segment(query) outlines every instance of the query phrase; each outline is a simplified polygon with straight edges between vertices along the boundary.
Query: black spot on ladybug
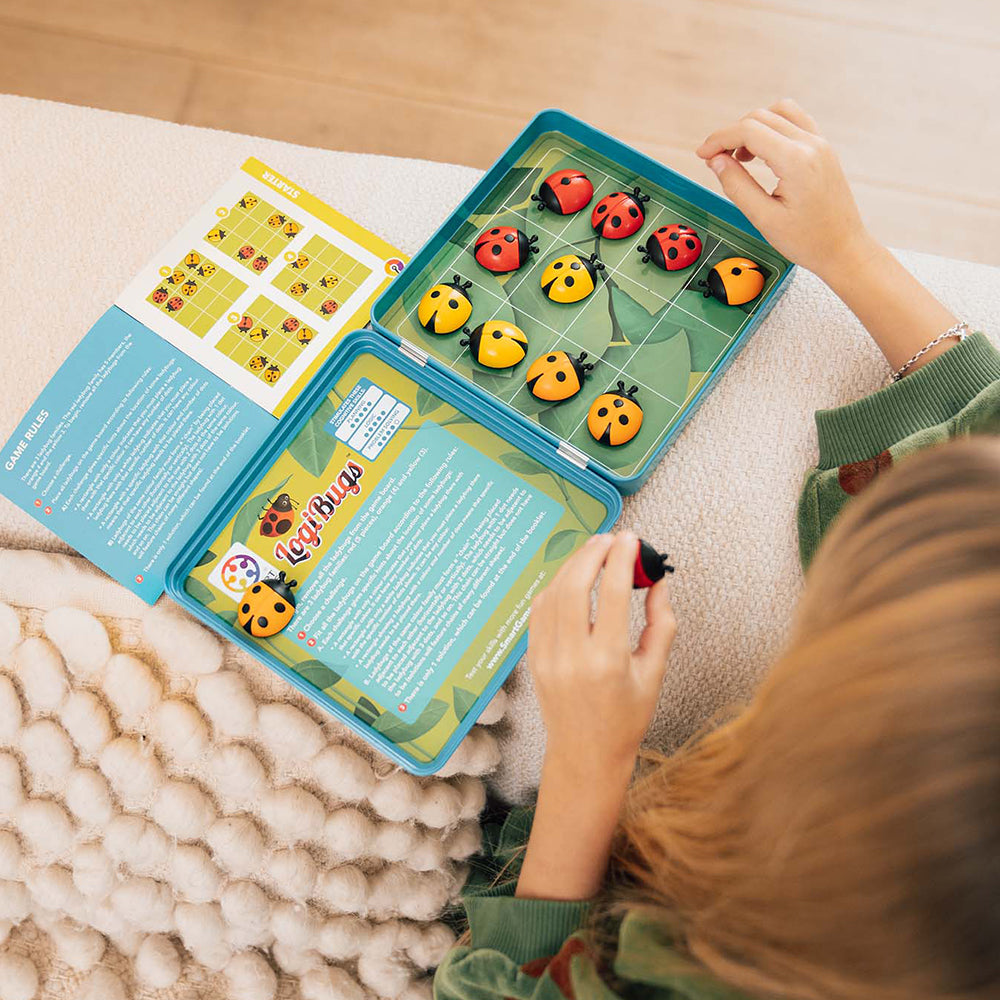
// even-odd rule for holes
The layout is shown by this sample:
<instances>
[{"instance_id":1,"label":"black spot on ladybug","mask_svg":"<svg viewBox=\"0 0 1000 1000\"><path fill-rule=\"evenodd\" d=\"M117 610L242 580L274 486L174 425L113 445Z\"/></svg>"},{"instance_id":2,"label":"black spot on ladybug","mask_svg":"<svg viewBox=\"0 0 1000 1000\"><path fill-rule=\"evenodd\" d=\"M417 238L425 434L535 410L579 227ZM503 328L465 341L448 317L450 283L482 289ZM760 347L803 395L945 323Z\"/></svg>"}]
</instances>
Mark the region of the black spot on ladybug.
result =
<instances>
[{"instance_id":1,"label":"black spot on ladybug","mask_svg":"<svg viewBox=\"0 0 1000 1000\"><path fill-rule=\"evenodd\" d=\"M494 331L492 335L494 339L502 339L503 334L499 331Z\"/></svg>"},{"instance_id":2,"label":"black spot on ladybug","mask_svg":"<svg viewBox=\"0 0 1000 1000\"><path fill-rule=\"evenodd\" d=\"M508 243L514 242L515 238L514 234L509 233L504 236L504 241Z\"/></svg>"},{"instance_id":3,"label":"black spot on ladybug","mask_svg":"<svg viewBox=\"0 0 1000 1000\"><path fill-rule=\"evenodd\" d=\"M268 624L268 619L263 616L259 616L257 620L258 624L261 628L266 628Z\"/></svg>"},{"instance_id":4,"label":"black spot on ladybug","mask_svg":"<svg viewBox=\"0 0 1000 1000\"><path fill-rule=\"evenodd\" d=\"M621 408L624 404L624 400L620 398L616 398L613 402L614 407Z\"/></svg>"},{"instance_id":5,"label":"black spot on ladybug","mask_svg":"<svg viewBox=\"0 0 1000 1000\"><path fill-rule=\"evenodd\" d=\"M560 182L563 185L569 185L570 183L570 178L568 177L563 177Z\"/></svg>"},{"instance_id":6,"label":"black spot on ladybug","mask_svg":"<svg viewBox=\"0 0 1000 1000\"><path fill-rule=\"evenodd\" d=\"M662 227L656 231L659 233L663 233L666 232L666 227Z\"/></svg>"},{"instance_id":7,"label":"black spot on ladybug","mask_svg":"<svg viewBox=\"0 0 1000 1000\"><path fill-rule=\"evenodd\" d=\"M639 213L638 209L634 206L630 206L628 209L628 212L631 217L636 218L638 217Z\"/></svg>"},{"instance_id":8,"label":"black spot on ladybug","mask_svg":"<svg viewBox=\"0 0 1000 1000\"><path fill-rule=\"evenodd\" d=\"M693 251L696 247L696 243L691 239L687 239L685 242L688 249Z\"/></svg>"},{"instance_id":9,"label":"black spot on ladybug","mask_svg":"<svg viewBox=\"0 0 1000 1000\"><path fill-rule=\"evenodd\" d=\"M599 213L603 213L607 211L607 205L602 204L597 207L597 212Z\"/></svg>"},{"instance_id":10,"label":"black spot on ladybug","mask_svg":"<svg viewBox=\"0 0 1000 1000\"><path fill-rule=\"evenodd\" d=\"M558 270L562 268L563 266L563 262L561 261L556 261L553 265L553 270Z\"/></svg>"},{"instance_id":11,"label":"black spot on ladybug","mask_svg":"<svg viewBox=\"0 0 1000 1000\"><path fill-rule=\"evenodd\" d=\"M431 298L435 298L439 297L440 293L440 291L439 290L435 290L431 292Z\"/></svg>"},{"instance_id":12,"label":"black spot on ladybug","mask_svg":"<svg viewBox=\"0 0 1000 1000\"><path fill-rule=\"evenodd\" d=\"M609 410L605 407L601 407L598 411L598 416L603 417L607 416Z\"/></svg>"},{"instance_id":13,"label":"black spot on ladybug","mask_svg":"<svg viewBox=\"0 0 1000 1000\"><path fill-rule=\"evenodd\" d=\"M459 305L458 301L454 299L448 301L448 306L453 309L457 309Z\"/></svg>"},{"instance_id":14,"label":"black spot on ladybug","mask_svg":"<svg viewBox=\"0 0 1000 1000\"><path fill-rule=\"evenodd\" d=\"M492 235L496 235L500 232L500 228L495 228L490 231Z\"/></svg>"},{"instance_id":15,"label":"black spot on ladybug","mask_svg":"<svg viewBox=\"0 0 1000 1000\"><path fill-rule=\"evenodd\" d=\"M669 236L668 238L673 241L679 240L679 236L677 232L672 232Z\"/></svg>"},{"instance_id":16,"label":"black spot on ladybug","mask_svg":"<svg viewBox=\"0 0 1000 1000\"><path fill-rule=\"evenodd\" d=\"M291 525L291 521L288 519L280 521L276 527L277 534L282 534L289 529Z\"/></svg>"},{"instance_id":17,"label":"black spot on ladybug","mask_svg":"<svg viewBox=\"0 0 1000 1000\"><path fill-rule=\"evenodd\" d=\"M616 198L620 196L621 192L616 191L612 193L611 197L612 197Z\"/></svg>"},{"instance_id":18,"label":"black spot on ladybug","mask_svg":"<svg viewBox=\"0 0 1000 1000\"><path fill-rule=\"evenodd\" d=\"M252 593L257 594L255 593L259 593L261 589L261 585L257 584L259 585L255 585L252 589Z\"/></svg>"},{"instance_id":19,"label":"black spot on ladybug","mask_svg":"<svg viewBox=\"0 0 1000 1000\"><path fill-rule=\"evenodd\" d=\"M501 255L502 249L499 245L495 244L491 248L491 253L495 256Z\"/></svg>"},{"instance_id":20,"label":"black spot on ladybug","mask_svg":"<svg viewBox=\"0 0 1000 1000\"><path fill-rule=\"evenodd\" d=\"M557 360L557 356L553 354L548 356L546 360L551 363L556 361Z\"/></svg>"},{"instance_id":21,"label":"black spot on ladybug","mask_svg":"<svg viewBox=\"0 0 1000 1000\"><path fill-rule=\"evenodd\" d=\"M570 264L570 268L573 270L579 270L582 266L579 261L575 261Z\"/></svg>"},{"instance_id":22,"label":"black spot on ladybug","mask_svg":"<svg viewBox=\"0 0 1000 1000\"><path fill-rule=\"evenodd\" d=\"M276 613L282 613L287 609L284 603L279 601L274 604L274 609Z\"/></svg>"},{"instance_id":23,"label":"black spot on ladybug","mask_svg":"<svg viewBox=\"0 0 1000 1000\"><path fill-rule=\"evenodd\" d=\"M248 604L244 604L241 609L241 612L245 614L249 612L250 610L250 605Z\"/></svg>"},{"instance_id":24,"label":"black spot on ladybug","mask_svg":"<svg viewBox=\"0 0 1000 1000\"><path fill-rule=\"evenodd\" d=\"M571 276L567 276L564 280L565 287L572 287L575 283L575 279Z\"/></svg>"},{"instance_id":25,"label":"black spot on ladybug","mask_svg":"<svg viewBox=\"0 0 1000 1000\"><path fill-rule=\"evenodd\" d=\"M625 414L621 414L618 419L620 424L624 426L629 423L629 417Z\"/></svg>"},{"instance_id":26,"label":"black spot on ladybug","mask_svg":"<svg viewBox=\"0 0 1000 1000\"><path fill-rule=\"evenodd\" d=\"M736 275L738 275L742 273L742 269L740 267L734 266L731 270L731 274Z\"/></svg>"},{"instance_id":27,"label":"black spot on ladybug","mask_svg":"<svg viewBox=\"0 0 1000 1000\"><path fill-rule=\"evenodd\" d=\"M677 258L678 254L678 251L676 247L670 247L667 252L668 258L672 260Z\"/></svg>"},{"instance_id":28,"label":"black spot on ladybug","mask_svg":"<svg viewBox=\"0 0 1000 1000\"><path fill-rule=\"evenodd\" d=\"M567 377L565 372L561 371L556 373L556 380L560 382L564 382Z\"/></svg>"},{"instance_id":29,"label":"black spot on ladybug","mask_svg":"<svg viewBox=\"0 0 1000 1000\"><path fill-rule=\"evenodd\" d=\"M621 219L618 215L611 217L611 226L614 228L618 228L621 224Z\"/></svg>"}]
</instances>

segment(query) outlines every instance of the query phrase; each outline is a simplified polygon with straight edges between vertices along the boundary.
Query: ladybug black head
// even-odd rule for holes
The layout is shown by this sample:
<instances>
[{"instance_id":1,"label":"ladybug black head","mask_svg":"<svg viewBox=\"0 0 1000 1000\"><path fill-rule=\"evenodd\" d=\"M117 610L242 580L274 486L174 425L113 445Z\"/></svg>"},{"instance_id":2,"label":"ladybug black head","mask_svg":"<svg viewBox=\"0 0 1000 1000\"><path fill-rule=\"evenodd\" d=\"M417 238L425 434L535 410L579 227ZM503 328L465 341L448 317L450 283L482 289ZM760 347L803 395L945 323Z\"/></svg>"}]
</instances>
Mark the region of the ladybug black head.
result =
<instances>
[{"instance_id":1,"label":"ladybug black head","mask_svg":"<svg viewBox=\"0 0 1000 1000\"><path fill-rule=\"evenodd\" d=\"M290 606L295 607L296 603L292 588L297 587L297 581L293 580L286 581L285 577L286 575L285 571L280 571L277 577L268 578L262 581L264 585L270 587L278 596L282 598L290 604Z\"/></svg>"},{"instance_id":2,"label":"ladybug black head","mask_svg":"<svg viewBox=\"0 0 1000 1000\"><path fill-rule=\"evenodd\" d=\"M473 330L466 326L467 327L463 327L463 333L467 336L459 341L461 346L469 346L471 343L471 338L473 334Z\"/></svg>"},{"instance_id":3,"label":"ladybug black head","mask_svg":"<svg viewBox=\"0 0 1000 1000\"><path fill-rule=\"evenodd\" d=\"M590 265L592 266L594 270L604 270L606 266L599 258L596 252L590 255L589 260Z\"/></svg>"},{"instance_id":4,"label":"ladybug black head","mask_svg":"<svg viewBox=\"0 0 1000 1000\"><path fill-rule=\"evenodd\" d=\"M462 276L458 274L455 274L452 281L447 283L461 292L465 292L472 286L473 282L470 280L463 281Z\"/></svg>"},{"instance_id":5,"label":"ladybug black head","mask_svg":"<svg viewBox=\"0 0 1000 1000\"><path fill-rule=\"evenodd\" d=\"M527 243L527 250L528 252L537 254L539 252L539 248L533 244L537 243L538 238L537 234L528 238Z\"/></svg>"},{"instance_id":6,"label":"ladybug black head","mask_svg":"<svg viewBox=\"0 0 1000 1000\"><path fill-rule=\"evenodd\" d=\"M581 376L581 378L591 371L595 368L595 364L585 362L589 352L583 351L578 357L574 358L569 354L570 360L573 366Z\"/></svg>"},{"instance_id":7,"label":"ladybug black head","mask_svg":"<svg viewBox=\"0 0 1000 1000\"><path fill-rule=\"evenodd\" d=\"M632 198L640 205L650 200L650 196L641 194L641 189L637 186L632 190Z\"/></svg>"},{"instance_id":8,"label":"ladybug black head","mask_svg":"<svg viewBox=\"0 0 1000 1000\"><path fill-rule=\"evenodd\" d=\"M639 387L636 385L631 386L628 390L626 390L624 381L617 381L617 391L613 390L608 390L617 395L634 401L634 396Z\"/></svg>"}]
</instances>

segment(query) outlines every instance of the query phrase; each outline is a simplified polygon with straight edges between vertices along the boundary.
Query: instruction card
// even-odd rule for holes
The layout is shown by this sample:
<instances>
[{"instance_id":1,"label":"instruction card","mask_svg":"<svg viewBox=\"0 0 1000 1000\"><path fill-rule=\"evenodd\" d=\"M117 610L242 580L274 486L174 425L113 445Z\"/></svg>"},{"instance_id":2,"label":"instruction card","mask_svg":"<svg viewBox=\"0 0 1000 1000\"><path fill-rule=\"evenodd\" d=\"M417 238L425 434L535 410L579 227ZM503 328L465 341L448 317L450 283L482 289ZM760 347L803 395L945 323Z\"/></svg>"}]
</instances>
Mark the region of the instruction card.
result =
<instances>
[{"instance_id":1,"label":"instruction card","mask_svg":"<svg viewBox=\"0 0 1000 1000\"><path fill-rule=\"evenodd\" d=\"M251 158L138 274L55 374L0 453L0 491L145 601L154 602L163 589L163 573L195 526L210 512L346 332L367 324L373 300L404 266L401 253L270 168ZM370 448L378 448L379 432L376 428Z\"/></svg>"}]
</instances>

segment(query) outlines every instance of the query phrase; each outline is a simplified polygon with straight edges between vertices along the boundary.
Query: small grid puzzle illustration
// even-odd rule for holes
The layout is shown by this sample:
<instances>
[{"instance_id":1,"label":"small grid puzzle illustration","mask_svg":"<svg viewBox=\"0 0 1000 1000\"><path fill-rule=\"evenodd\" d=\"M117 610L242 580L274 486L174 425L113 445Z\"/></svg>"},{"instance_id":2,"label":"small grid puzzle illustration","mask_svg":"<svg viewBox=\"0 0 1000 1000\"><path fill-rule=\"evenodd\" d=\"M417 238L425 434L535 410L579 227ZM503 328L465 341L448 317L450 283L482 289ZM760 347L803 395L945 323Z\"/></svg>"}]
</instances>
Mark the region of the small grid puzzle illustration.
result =
<instances>
[{"instance_id":1,"label":"small grid puzzle illustration","mask_svg":"<svg viewBox=\"0 0 1000 1000\"><path fill-rule=\"evenodd\" d=\"M174 268L164 267L160 269L160 281L149 294L146 300L198 337L203 337L247 289L248 285L219 266L203 254L191 249Z\"/></svg>"},{"instance_id":2,"label":"small grid puzzle illustration","mask_svg":"<svg viewBox=\"0 0 1000 1000\"><path fill-rule=\"evenodd\" d=\"M286 256L286 265L272 281L273 286L299 300L303 306L325 320L333 316L360 286L371 273L372 270L320 236L314 235L298 253L289 252Z\"/></svg>"},{"instance_id":3,"label":"small grid puzzle illustration","mask_svg":"<svg viewBox=\"0 0 1000 1000\"><path fill-rule=\"evenodd\" d=\"M252 271L262 273L284 250L288 244L303 229L300 222L251 192L247 193L230 208L217 209L218 222L205 235L205 240L218 248L220 252Z\"/></svg>"},{"instance_id":4,"label":"small grid puzzle illustration","mask_svg":"<svg viewBox=\"0 0 1000 1000\"><path fill-rule=\"evenodd\" d=\"M261 294L242 314L232 313L229 317L231 324L216 345L216 349L269 385L275 384L301 354L308 349L316 335L316 330Z\"/></svg>"}]
</instances>

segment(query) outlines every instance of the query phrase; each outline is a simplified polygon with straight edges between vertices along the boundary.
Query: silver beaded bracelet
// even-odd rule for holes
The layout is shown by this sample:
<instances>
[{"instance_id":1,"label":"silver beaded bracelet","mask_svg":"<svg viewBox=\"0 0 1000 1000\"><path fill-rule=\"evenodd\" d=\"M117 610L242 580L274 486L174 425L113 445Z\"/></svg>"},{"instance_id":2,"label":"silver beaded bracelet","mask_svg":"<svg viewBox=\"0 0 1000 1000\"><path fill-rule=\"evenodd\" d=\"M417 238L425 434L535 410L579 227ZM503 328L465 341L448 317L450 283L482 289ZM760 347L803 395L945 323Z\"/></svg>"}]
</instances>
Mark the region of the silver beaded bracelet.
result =
<instances>
[{"instance_id":1,"label":"silver beaded bracelet","mask_svg":"<svg viewBox=\"0 0 1000 1000\"><path fill-rule=\"evenodd\" d=\"M947 339L956 338L961 342L969 335L970 331L967 323L963 321L954 325L931 341L914 355L898 369L891 374L890 382L898 382L919 359L935 347Z\"/></svg>"}]
</instances>

